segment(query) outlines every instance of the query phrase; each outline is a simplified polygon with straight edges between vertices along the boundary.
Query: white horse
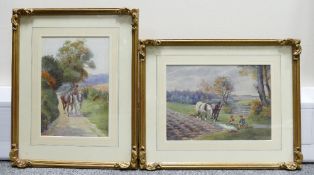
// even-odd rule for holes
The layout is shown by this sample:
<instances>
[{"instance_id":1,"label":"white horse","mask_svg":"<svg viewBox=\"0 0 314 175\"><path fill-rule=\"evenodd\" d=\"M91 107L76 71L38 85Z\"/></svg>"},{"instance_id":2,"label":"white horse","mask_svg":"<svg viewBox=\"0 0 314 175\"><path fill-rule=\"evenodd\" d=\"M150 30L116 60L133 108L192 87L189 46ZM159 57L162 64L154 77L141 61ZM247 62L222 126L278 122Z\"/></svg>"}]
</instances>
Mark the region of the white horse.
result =
<instances>
[{"instance_id":1,"label":"white horse","mask_svg":"<svg viewBox=\"0 0 314 175\"><path fill-rule=\"evenodd\" d=\"M195 108L196 111L198 116L203 120L207 120L210 117L212 117L213 111L212 106L210 104L204 103L200 101L196 103Z\"/></svg>"},{"instance_id":2,"label":"white horse","mask_svg":"<svg viewBox=\"0 0 314 175\"><path fill-rule=\"evenodd\" d=\"M78 92L77 98L79 103L80 107L81 108L83 101L83 96L81 92Z\"/></svg>"},{"instance_id":3,"label":"white horse","mask_svg":"<svg viewBox=\"0 0 314 175\"><path fill-rule=\"evenodd\" d=\"M74 109L73 113L76 115L80 115L80 103L78 99L78 94L76 95L74 94L72 95L73 99L73 109Z\"/></svg>"}]
</instances>

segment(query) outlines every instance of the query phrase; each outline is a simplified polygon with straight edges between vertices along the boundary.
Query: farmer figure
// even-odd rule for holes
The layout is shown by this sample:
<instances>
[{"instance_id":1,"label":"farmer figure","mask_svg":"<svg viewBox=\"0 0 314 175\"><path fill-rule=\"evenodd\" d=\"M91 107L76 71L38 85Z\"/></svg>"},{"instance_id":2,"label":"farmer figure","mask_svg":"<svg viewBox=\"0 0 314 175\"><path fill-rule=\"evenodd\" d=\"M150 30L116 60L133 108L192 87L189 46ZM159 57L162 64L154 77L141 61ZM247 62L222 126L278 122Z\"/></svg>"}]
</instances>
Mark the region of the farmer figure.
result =
<instances>
[{"instance_id":1,"label":"farmer figure","mask_svg":"<svg viewBox=\"0 0 314 175\"><path fill-rule=\"evenodd\" d=\"M213 115L213 119L217 121L219 113L221 106L221 102L218 102L215 106L213 110L212 117Z\"/></svg>"},{"instance_id":2,"label":"farmer figure","mask_svg":"<svg viewBox=\"0 0 314 175\"><path fill-rule=\"evenodd\" d=\"M247 126L246 120L245 119L243 115L240 115L239 126L241 128L243 128Z\"/></svg>"},{"instance_id":3,"label":"farmer figure","mask_svg":"<svg viewBox=\"0 0 314 175\"><path fill-rule=\"evenodd\" d=\"M233 115L231 115L229 119L229 124L231 125L235 125L235 119Z\"/></svg>"},{"instance_id":4,"label":"farmer figure","mask_svg":"<svg viewBox=\"0 0 314 175\"><path fill-rule=\"evenodd\" d=\"M78 87L78 85L76 84L73 89L73 91L72 89L73 95L78 95L78 90L79 92Z\"/></svg>"}]
</instances>

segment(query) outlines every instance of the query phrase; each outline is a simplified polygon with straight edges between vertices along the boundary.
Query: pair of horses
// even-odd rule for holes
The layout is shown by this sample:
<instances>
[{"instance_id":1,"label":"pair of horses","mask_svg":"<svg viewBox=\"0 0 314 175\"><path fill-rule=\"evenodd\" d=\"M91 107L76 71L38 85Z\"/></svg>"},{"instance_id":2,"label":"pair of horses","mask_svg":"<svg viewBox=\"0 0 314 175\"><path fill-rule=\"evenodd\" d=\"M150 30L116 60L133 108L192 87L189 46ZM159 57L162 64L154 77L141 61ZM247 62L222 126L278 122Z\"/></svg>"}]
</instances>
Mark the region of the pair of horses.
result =
<instances>
[{"instance_id":1,"label":"pair of horses","mask_svg":"<svg viewBox=\"0 0 314 175\"><path fill-rule=\"evenodd\" d=\"M200 101L196 103L195 107L196 113L197 111L197 116L201 118L203 120L207 120L209 117L215 121L217 121L219 114L220 111L222 107L221 101L216 104L212 104L206 103Z\"/></svg>"},{"instance_id":2,"label":"pair of horses","mask_svg":"<svg viewBox=\"0 0 314 175\"><path fill-rule=\"evenodd\" d=\"M69 117L71 115L80 115L80 111L83 100L83 97L81 93L79 92L67 92L69 93L65 93L60 97L62 104L63 109L65 113Z\"/></svg>"}]
</instances>

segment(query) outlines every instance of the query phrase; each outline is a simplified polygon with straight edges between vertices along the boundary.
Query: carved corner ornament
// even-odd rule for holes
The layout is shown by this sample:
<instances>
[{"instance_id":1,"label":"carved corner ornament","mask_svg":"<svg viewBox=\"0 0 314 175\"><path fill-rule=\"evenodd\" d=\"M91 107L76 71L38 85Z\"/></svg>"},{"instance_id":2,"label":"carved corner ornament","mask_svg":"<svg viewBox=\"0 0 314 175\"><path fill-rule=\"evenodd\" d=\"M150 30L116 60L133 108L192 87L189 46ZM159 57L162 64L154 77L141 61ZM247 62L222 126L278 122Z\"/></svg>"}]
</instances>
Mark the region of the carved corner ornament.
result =
<instances>
[{"instance_id":1,"label":"carved corner ornament","mask_svg":"<svg viewBox=\"0 0 314 175\"><path fill-rule=\"evenodd\" d=\"M302 152L301 151L301 147L296 147L295 151L294 152L294 156L295 162L297 165L297 169L301 169L302 168L303 156Z\"/></svg>"},{"instance_id":2,"label":"carved corner ornament","mask_svg":"<svg viewBox=\"0 0 314 175\"><path fill-rule=\"evenodd\" d=\"M133 145L135 146L132 146L131 155L131 161L129 162L120 162L115 164L114 167L114 168L121 169L136 169L137 167L138 156L137 153L137 146Z\"/></svg>"},{"instance_id":3,"label":"carved corner ornament","mask_svg":"<svg viewBox=\"0 0 314 175\"><path fill-rule=\"evenodd\" d=\"M139 59L141 62L145 61L145 57L146 55L145 51L146 47L143 41L141 39L139 42L138 51L138 55Z\"/></svg>"},{"instance_id":4,"label":"carved corner ornament","mask_svg":"<svg viewBox=\"0 0 314 175\"><path fill-rule=\"evenodd\" d=\"M292 171L297 170L302 168L302 166L303 156L301 152L301 148L300 147L296 147L296 148L294 152L294 162L288 162L280 164L280 168Z\"/></svg>"},{"instance_id":5,"label":"carved corner ornament","mask_svg":"<svg viewBox=\"0 0 314 175\"><path fill-rule=\"evenodd\" d=\"M136 30L138 29L139 15L138 9L133 9L123 8L118 10L115 12L119 15L130 15L132 18L132 30Z\"/></svg>"},{"instance_id":6,"label":"carved corner ornament","mask_svg":"<svg viewBox=\"0 0 314 175\"><path fill-rule=\"evenodd\" d=\"M146 51L145 53L146 47L147 46L159 46L161 45L161 41L159 40L140 40L139 43L138 51L139 55L139 58L141 62L145 61Z\"/></svg>"},{"instance_id":7,"label":"carved corner ornament","mask_svg":"<svg viewBox=\"0 0 314 175\"><path fill-rule=\"evenodd\" d=\"M19 25L19 20L21 16L23 16L32 15L33 11L33 9L21 8L23 9L15 9L13 10L13 14L11 20L12 26L12 30L16 31Z\"/></svg>"},{"instance_id":8,"label":"carved corner ornament","mask_svg":"<svg viewBox=\"0 0 314 175\"><path fill-rule=\"evenodd\" d=\"M291 171L297 170L297 166L298 167L296 163L294 162L286 162L281 164L280 163L280 168L283 169L285 169Z\"/></svg>"},{"instance_id":9,"label":"carved corner ornament","mask_svg":"<svg viewBox=\"0 0 314 175\"><path fill-rule=\"evenodd\" d=\"M147 163L146 158L146 151L144 146L141 146L139 153L140 169L145 169L151 171L159 169L163 168L162 167L160 163Z\"/></svg>"},{"instance_id":10,"label":"carved corner ornament","mask_svg":"<svg viewBox=\"0 0 314 175\"><path fill-rule=\"evenodd\" d=\"M115 163L114 168L121 169L129 169L130 167L130 162L118 162L120 163Z\"/></svg>"},{"instance_id":11,"label":"carved corner ornament","mask_svg":"<svg viewBox=\"0 0 314 175\"><path fill-rule=\"evenodd\" d=\"M286 40L282 40L278 41L280 42L280 45L284 46L288 45L292 46L293 50L292 53L294 62L295 61L299 61L301 52L302 52L301 41L297 39L284 39Z\"/></svg>"},{"instance_id":12,"label":"carved corner ornament","mask_svg":"<svg viewBox=\"0 0 314 175\"><path fill-rule=\"evenodd\" d=\"M138 160L138 151L137 146L134 145L132 146L131 155L130 168L134 169L137 168Z\"/></svg>"},{"instance_id":13,"label":"carved corner ornament","mask_svg":"<svg viewBox=\"0 0 314 175\"><path fill-rule=\"evenodd\" d=\"M18 158L18 149L16 144L12 144L12 146L9 156L12 163L12 166L15 166L19 168L24 168L32 166L31 161L27 160L23 160Z\"/></svg>"}]
</instances>

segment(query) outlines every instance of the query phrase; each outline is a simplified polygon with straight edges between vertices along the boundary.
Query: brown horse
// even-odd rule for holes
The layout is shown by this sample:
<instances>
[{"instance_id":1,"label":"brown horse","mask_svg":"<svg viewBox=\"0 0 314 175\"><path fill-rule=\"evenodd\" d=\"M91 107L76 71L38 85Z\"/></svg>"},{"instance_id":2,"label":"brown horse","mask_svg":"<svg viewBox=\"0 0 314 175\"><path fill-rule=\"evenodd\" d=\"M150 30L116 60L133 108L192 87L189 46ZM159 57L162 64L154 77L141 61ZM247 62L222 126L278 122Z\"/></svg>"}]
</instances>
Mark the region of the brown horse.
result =
<instances>
[{"instance_id":1,"label":"brown horse","mask_svg":"<svg viewBox=\"0 0 314 175\"><path fill-rule=\"evenodd\" d=\"M220 102L219 101L216 105L212 105L214 106L213 109L212 117L214 121L217 121L219 116L220 111L222 108L223 104Z\"/></svg>"},{"instance_id":2,"label":"brown horse","mask_svg":"<svg viewBox=\"0 0 314 175\"><path fill-rule=\"evenodd\" d=\"M64 112L68 115L66 116L69 116L69 112L73 109L73 99L72 94L68 93L66 94L61 95L60 99L61 99L62 104Z\"/></svg>"}]
</instances>

